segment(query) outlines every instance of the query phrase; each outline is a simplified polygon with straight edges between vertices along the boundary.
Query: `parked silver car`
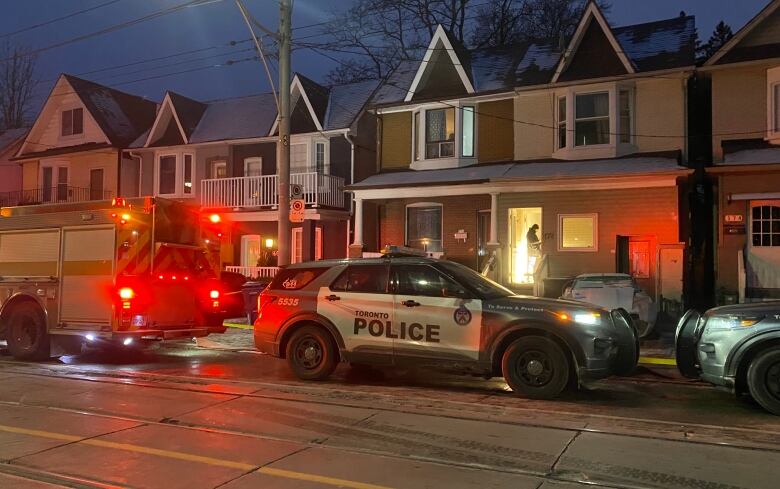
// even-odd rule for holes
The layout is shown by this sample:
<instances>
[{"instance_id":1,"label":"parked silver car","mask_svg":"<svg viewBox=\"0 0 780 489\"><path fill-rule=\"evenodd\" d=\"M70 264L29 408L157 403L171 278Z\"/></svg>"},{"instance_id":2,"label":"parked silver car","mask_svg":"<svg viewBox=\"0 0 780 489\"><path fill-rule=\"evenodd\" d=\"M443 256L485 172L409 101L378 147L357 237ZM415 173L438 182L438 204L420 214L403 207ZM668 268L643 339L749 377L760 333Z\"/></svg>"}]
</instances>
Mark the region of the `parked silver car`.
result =
<instances>
[{"instance_id":1,"label":"parked silver car","mask_svg":"<svg viewBox=\"0 0 780 489\"><path fill-rule=\"evenodd\" d=\"M561 299L574 300L600 306L609 309L621 308L629 312L640 337L646 337L653 330L657 317L657 307L652 299L637 283L631 275L618 273L591 273L579 275L565 286Z\"/></svg>"},{"instance_id":2,"label":"parked silver car","mask_svg":"<svg viewBox=\"0 0 780 489\"><path fill-rule=\"evenodd\" d=\"M717 386L738 394L749 393L765 410L780 416L780 300L762 303L740 304L714 308L701 315L695 310L688 311L679 321L676 332L676 358L678 368L683 375L690 378L700 378Z\"/></svg>"}]
</instances>

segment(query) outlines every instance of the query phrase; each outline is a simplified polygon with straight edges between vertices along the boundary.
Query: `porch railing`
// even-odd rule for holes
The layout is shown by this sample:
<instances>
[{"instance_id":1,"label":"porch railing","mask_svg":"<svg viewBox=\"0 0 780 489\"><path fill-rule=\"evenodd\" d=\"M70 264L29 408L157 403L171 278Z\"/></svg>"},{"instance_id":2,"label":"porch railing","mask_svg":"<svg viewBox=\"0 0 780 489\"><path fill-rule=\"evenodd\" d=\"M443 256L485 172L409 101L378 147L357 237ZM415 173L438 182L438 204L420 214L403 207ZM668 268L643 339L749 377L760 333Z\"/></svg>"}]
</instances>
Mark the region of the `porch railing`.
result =
<instances>
[{"instance_id":1,"label":"porch railing","mask_svg":"<svg viewBox=\"0 0 780 489\"><path fill-rule=\"evenodd\" d=\"M205 207L218 208L241 208L274 207L278 206L278 175L264 175L262 176L222 178L218 179L206 179L201 181L201 205ZM344 208L344 180L340 177L313 172L291 174L290 178L291 184L300 184L303 188L303 198L307 206L320 207Z\"/></svg>"},{"instance_id":2,"label":"porch railing","mask_svg":"<svg viewBox=\"0 0 780 489\"><path fill-rule=\"evenodd\" d=\"M61 203L71 203L104 200L112 199L114 193L109 191L63 185L58 186L7 192L0 193L0 206L5 207Z\"/></svg>"},{"instance_id":3,"label":"porch railing","mask_svg":"<svg viewBox=\"0 0 780 489\"><path fill-rule=\"evenodd\" d=\"M238 273L252 279L265 278L273 278L279 270L279 267L262 267L240 266L226 266L225 271L234 273Z\"/></svg>"}]
</instances>

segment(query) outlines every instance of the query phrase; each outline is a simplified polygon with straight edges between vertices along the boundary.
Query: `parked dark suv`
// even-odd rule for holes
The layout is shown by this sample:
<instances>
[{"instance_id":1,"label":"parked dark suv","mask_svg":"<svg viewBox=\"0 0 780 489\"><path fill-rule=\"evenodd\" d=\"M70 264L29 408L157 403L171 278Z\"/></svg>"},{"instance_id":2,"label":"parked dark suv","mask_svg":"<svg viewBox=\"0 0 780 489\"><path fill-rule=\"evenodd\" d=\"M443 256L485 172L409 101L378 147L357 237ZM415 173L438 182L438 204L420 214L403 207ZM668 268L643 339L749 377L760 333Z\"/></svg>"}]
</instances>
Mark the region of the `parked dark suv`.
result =
<instances>
[{"instance_id":1,"label":"parked dark suv","mask_svg":"<svg viewBox=\"0 0 780 489\"><path fill-rule=\"evenodd\" d=\"M551 398L559 395L574 377L580 382L632 372L638 360L637 336L629 315L623 310L610 311L578 302L519 296L464 266L452 262L395 253L380 258L349 260L332 260L295 264L283 269L260 295L258 317L254 324L255 344L259 350L286 359L297 377L314 380L327 378L339 361L376 365L407 364L443 366L488 377L502 375L515 392L534 398Z\"/></svg>"}]
</instances>

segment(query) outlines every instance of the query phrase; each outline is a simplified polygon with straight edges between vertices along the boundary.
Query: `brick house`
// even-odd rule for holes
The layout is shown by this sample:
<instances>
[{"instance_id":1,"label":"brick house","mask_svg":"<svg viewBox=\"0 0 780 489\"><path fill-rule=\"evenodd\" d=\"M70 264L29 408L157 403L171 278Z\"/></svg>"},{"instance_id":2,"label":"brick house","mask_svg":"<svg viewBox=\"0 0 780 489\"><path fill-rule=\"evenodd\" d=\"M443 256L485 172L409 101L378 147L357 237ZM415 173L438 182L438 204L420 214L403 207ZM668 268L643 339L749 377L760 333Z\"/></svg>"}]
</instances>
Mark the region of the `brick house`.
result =
<instances>
[{"instance_id":1,"label":"brick house","mask_svg":"<svg viewBox=\"0 0 780 489\"><path fill-rule=\"evenodd\" d=\"M129 146L123 172L123 195L158 195L201 206L204 212L219 212L230 225L223 236L222 261L229 270L250 276L269 275L275 272L272 260L266 262L267 250L276 248L278 211L277 148L277 109L272 93L204 102L168 91L150 129ZM375 117L363 109L378 84L376 80L333 86L323 86L297 73L291 83L291 183L302 185L305 203L304 222L292 225L291 262L346 257L351 223L351 201L344 186L375 172Z\"/></svg>"},{"instance_id":2,"label":"brick house","mask_svg":"<svg viewBox=\"0 0 780 489\"><path fill-rule=\"evenodd\" d=\"M509 47L468 50L453 40L441 26L436 30L422 61L402 64L379 88L370 105L378 116L378 173L348 187L354 192L356 220L351 256L375 252L386 244L406 244L478 269L490 269L490 276L516 290L554 296L560 293L560 285L577 274L593 272L630 272L651 295L681 301L685 231L680 224L686 210L678 196L689 171L684 165L687 160L686 86L694 67L695 19L686 16L642 24L619 27L610 26L595 3L590 2L571 39L528 42Z\"/></svg>"},{"instance_id":3,"label":"brick house","mask_svg":"<svg viewBox=\"0 0 780 489\"><path fill-rule=\"evenodd\" d=\"M712 153L713 163L706 171L713 179L718 221L714 229L715 271L719 302L760 300L769 298L780 299L780 27L780 1L773 0L699 69L711 82Z\"/></svg>"}]
</instances>

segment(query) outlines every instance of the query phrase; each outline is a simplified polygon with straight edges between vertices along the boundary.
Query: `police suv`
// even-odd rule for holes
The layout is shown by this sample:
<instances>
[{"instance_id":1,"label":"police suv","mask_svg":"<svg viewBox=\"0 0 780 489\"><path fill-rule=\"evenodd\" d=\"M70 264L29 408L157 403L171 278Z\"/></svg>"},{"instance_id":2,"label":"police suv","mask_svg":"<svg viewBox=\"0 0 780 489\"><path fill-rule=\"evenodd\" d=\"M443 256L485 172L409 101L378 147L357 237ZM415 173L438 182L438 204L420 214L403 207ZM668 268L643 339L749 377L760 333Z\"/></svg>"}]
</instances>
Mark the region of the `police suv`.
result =
<instances>
[{"instance_id":1,"label":"police suv","mask_svg":"<svg viewBox=\"0 0 780 489\"><path fill-rule=\"evenodd\" d=\"M678 324L676 334L676 357L678 369L686 377L705 380L719 387L737 394L748 394L764 408L775 415L780 415L780 300L759 303L737 304L712 308L702 315L695 310L687 311Z\"/></svg>"},{"instance_id":2,"label":"police suv","mask_svg":"<svg viewBox=\"0 0 780 489\"><path fill-rule=\"evenodd\" d=\"M578 302L520 296L466 267L453 262L410 255L406 252L390 252L382 257L350 260L329 260L295 264L280 270L272 282L258 297L258 316L254 326L254 340L258 350L286 359L295 374L303 380L320 380L330 375L339 361L376 365L432 365L489 377L501 375L515 392L531 398L554 398L572 381L584 382L615 374L624 375L633 371L638 359L638 339L630 317L624 310L610 311Z\"/></svg>"}]
</instances>

